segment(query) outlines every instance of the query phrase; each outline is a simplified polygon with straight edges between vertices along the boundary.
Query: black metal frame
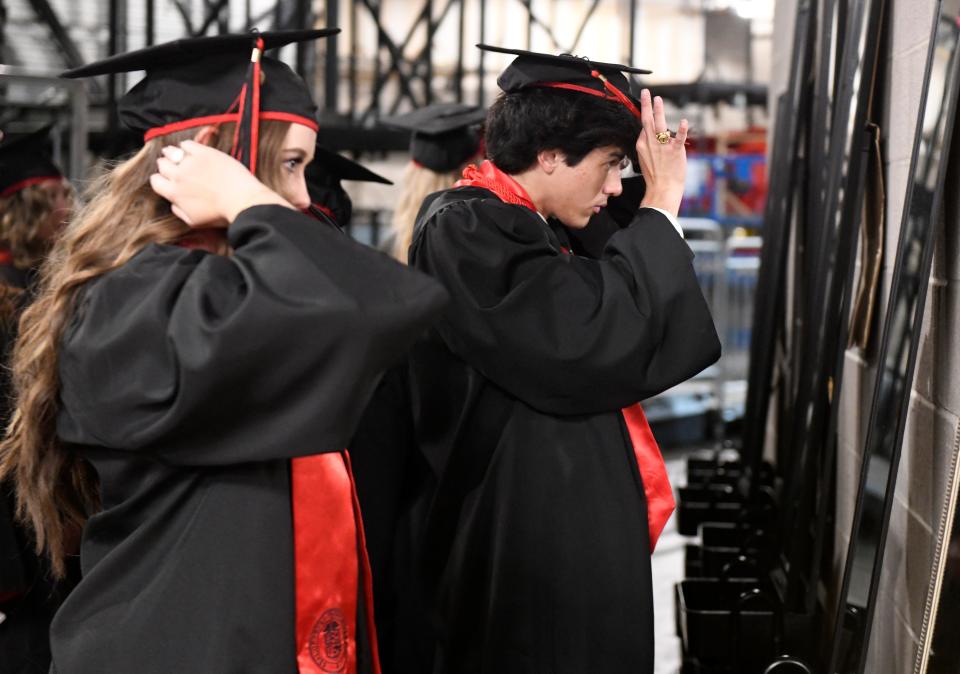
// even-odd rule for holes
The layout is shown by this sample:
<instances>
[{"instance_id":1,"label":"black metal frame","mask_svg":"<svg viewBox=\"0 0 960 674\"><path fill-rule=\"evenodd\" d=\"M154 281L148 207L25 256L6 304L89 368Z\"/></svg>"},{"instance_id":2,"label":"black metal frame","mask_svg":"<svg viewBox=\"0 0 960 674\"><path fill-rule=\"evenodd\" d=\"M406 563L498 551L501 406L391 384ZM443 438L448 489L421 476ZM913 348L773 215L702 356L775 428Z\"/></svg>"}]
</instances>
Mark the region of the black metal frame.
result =
<instances>
[{"instance_id":1,"label":"black metal frame","mask_svg":"<svg viewBox=\"0 0 960 674\"><path fill-rule=\"evenodd\" d=\"M949 19L954 44L942 94L934 143L939 149L936 166L930 163L919 166L919 154L935 48L942 18L942 0L938 0L935 12L910 166L911 181L905 198L897 254L884 326L864 451L859 490L837 609L837 628L830 660L830 673L849 663L851 672L862 674L875 610L884 550L888 530L914 372L921 339L921 325L934 249L937 215L942 204L946 170L957 111L957 94L960 89L960 33L953 17ZM886 486L878 540L872 554L870 582L863 619L858 626L861 632L842 642L840 617L848 607L857 554L863 544L858 535L863 522L867 480L873 458L888 458ZM850 643L850 651L845 654L840 646L844 642Z\"/></svg>"},{"instance_id":2,"label":"black metal frame","mask_svg":"<svg viewBox=\"0 0 960 674\"><path fill-rule=\"evenodd\" d=\"M810 55L811 0L799 0L794 31L792 58L788 88L778 107L774 145L771 161L771 175L764 217L764 238L755 300L746 403L743 427L742 456L750 476L758 474L762 461L764 437L774 370L775 351L774 347L783 316L787 257L792 222L795 179L798 169L796 160L802 91ZM752 481L749 486L751 490L759 486Z\"/></svg>"},{"instance_id":3,"label":"black metal frame","mask_svg":"<svg viewBox=\"0 0 960 674\"><path fill-rule=\"evenodd\" d=\"M785 550L784 563L792 586L798 589L808 582L809 560L809 516L815 509L816 492L813 488L818 478L818 468L824 461L831 405L839 392L835 385L836 353L845 330L846 318L842 315L844 293L852 273L862 198L865 136L868 103L874 82L880 28L885 0L855 0L851 4L849 31L846 36L842 63L843 77L838 83L834 128L831 134L830 174L818 249L812 265L817 278L804 319L807 327L801 363L793 433L780 440L790 443L790 481L787 485L783 506L785 514L784 535L792 544Z\"/></svg>"}]
</instances>

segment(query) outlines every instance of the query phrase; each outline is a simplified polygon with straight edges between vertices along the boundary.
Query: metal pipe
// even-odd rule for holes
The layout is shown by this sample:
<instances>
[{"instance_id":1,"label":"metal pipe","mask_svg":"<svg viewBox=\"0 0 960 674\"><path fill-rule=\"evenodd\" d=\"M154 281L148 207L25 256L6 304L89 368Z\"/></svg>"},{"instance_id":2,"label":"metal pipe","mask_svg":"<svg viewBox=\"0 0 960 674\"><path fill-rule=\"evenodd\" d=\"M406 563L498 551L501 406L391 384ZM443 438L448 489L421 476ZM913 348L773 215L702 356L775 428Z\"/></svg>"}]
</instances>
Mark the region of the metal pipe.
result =
<instances>
[{"instance_id":1,"label":"metal pipe","mask_svg":"<svg viewBox=\"0 0 960 674\"><path fill-rule=\"evenodd\" d=\"M358 30L357 25L358 13L356 0L350 0L350 24L351 28L350 43L349 76L349 118L354 121L357 117L357 76L358 42L357 36Z\"/></svg>"},{"instance_id":2,"label":"metal pipe","mask_svg":"<svg viewBox=\"0 0 960 674\"><path fill-rule=\"evenodd\" d=\"M425 68L425 76L424 80L425 94L425 102L428 106L433 100L433 72L432 51L435 29L436 27L433 20L433 4L432 0L425 0L426 29Z\"/></svg>"},{"instance_id":3,"label":"metal pipe","mask_svg":"<svg viewBox=\"0 0 960 674\"><path fill-rule=\"evenodd\" d=\"M117 90L117 77L116 73L110 73L107 78L108 84L107 98L108 120L108 131L111 138L116 138L119 125L119 121L116 108ZM108 11L108 22L109 30L107 50L109 56L115 56L118 52L119 22L120 0L109 0Z\"/></svg>"},{"instance_id":4,"label":"metal pipe","mask_svg":"<svg viewBox=\"0 0 960 674\"><path fill-rule=\"evenodd\" d=\"M463 89L462 82L464 75L465 18L466 0L459 0L458 51L455 79L455 87L456 99L458 103L463 103Z\"/></svg>"},{"instance_id":5,"label":"metal pipe","mask_svg":"<svg viewBox=\"0 0 960 674\"><path fill-rule=\"evenodd\" d=\"M324 66L324 110L328 113L335 114L338 106L338 80L339 70L338 35L333 35L326 39L326 50ZM327 27L337 27L339 20L339 0L327 0L325 11L325 23Z\"/></svg>"},{"instance_id":6,"label":"metal pipe","mask_svg":"<svg viewBox=\"0 0 960 674\"><path fill-rule=\"evenodd\" d=\"M485 107L485 51L480 49L478 69L478 106ZM481 44L485 43L486 4L484 0L479 0L480 12L480 23L479 40Z\"/></svg>"},{"instance_id":7,"label":"metal pipe","mask_svg":"<svg viewBox=\"0 0 960 674\"><path fill-rule=\"evenodd\" d=\"M146 0L145 5L146 13L145 42L146 46L152 46L155 42L155 0Z\"/></svg>"}]
</instances>

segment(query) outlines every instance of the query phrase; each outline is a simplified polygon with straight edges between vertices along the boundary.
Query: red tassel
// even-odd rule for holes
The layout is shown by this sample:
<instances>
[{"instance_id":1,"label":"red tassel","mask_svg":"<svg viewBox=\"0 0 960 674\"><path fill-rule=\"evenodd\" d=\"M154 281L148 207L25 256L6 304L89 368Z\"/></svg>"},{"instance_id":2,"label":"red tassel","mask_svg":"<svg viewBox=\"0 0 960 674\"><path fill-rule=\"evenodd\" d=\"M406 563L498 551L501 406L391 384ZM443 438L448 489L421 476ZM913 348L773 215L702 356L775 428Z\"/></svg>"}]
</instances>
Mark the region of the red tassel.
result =
<instances>
[{"instance_id":1,"label":"red tassel","mask_svg":"<svg viewBox=\"0 0 960 674\"><path fill-rule=\"evenodd\" d=\"M630 110L630 111L637 119L641 119L641 113L627 96L616 87L610 83L603 74L596 70L592 70L591 75L596 78L601 80L604 86L612 96Z\"/></svg>"},{"instance_id":2,"label":"red tassel","mask_svg":"<svg viewBox=\"0 0 960 674\"><path fill-rule=\"evenodd\" d=\"M236 159L241 160L240 151L240 132L244 113L246 98L247 86L245 83L238 97L239 105L230 155Z\"/></svg>"},{"instance_id":3,"label":"red tassel","mask_svg":"<svg viewBox=\"0 0 960 674\"><path fill-rule=\"evenodd\" d=\"M251 134L249 155L250 159L250 172L255 174L258 153L258 149L260 114L261 56L264 49L264 42L262 38L258 36L251 58L253 62L253 72L252 93L253 97L251 113Z\"/></svg>"}]
</instances>

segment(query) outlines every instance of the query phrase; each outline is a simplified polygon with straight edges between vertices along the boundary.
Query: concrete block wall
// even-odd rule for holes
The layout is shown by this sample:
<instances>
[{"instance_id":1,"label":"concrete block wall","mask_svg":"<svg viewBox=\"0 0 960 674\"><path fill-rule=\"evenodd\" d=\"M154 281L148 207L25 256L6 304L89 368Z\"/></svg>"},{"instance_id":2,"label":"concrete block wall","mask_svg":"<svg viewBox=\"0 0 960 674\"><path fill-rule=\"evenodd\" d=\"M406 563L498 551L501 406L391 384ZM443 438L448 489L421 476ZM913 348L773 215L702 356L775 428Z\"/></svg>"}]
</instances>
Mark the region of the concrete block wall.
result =
<instances>
[{"instance_id":1,"label":"concrete block wall","mask_svg":"<svg viewBox=\"0 0 960 674\"><path fill-rule=\"evenodd\" d=\"M913 670L935 550L935 537L946 491L950 463L960 425L960 233L960 184L948 184L945 217L940 221L933 273L930 279L922 327L922 339L912 391L888 539L885 547L879 594L865 671L875 674L902 674ZM854 348L845 353L840 410L834 576L829 584L833 597L841 580L857 493L883 319L894 266L904 199L909 183L909 168L935 0L887 0L892 34L885 69L879 74L884 81L882 125L886 189L886 236L879 315L873 345L866 353ZM784 2L782 10L778 2L774 44L788 44L792 35L795 2ZM774 56L772 92L786 87L786 67L777 67L790 58L788 52Z\"/></svg>"}]
</instances>

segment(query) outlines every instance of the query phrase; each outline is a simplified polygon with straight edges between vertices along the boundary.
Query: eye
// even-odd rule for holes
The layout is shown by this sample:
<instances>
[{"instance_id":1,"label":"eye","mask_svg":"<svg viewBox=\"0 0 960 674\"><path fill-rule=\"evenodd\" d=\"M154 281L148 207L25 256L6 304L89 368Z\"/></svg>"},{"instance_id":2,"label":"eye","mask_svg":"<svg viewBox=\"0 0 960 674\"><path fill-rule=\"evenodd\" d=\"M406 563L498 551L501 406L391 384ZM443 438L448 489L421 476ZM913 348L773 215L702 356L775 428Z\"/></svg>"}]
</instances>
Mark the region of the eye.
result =
<instances>
[{"instance_id":1,"label":"eye","mask_svg":"<svg viewBox=\"0 0 960 674\"><path fill-rule=\"evenodd\" d=\"M303 158L299 157L292 157L294 158L289 158L283 161L283 165L286 169L292 173L296 171L297 166L303 163Z\"/></svg>"}]
</instances>

